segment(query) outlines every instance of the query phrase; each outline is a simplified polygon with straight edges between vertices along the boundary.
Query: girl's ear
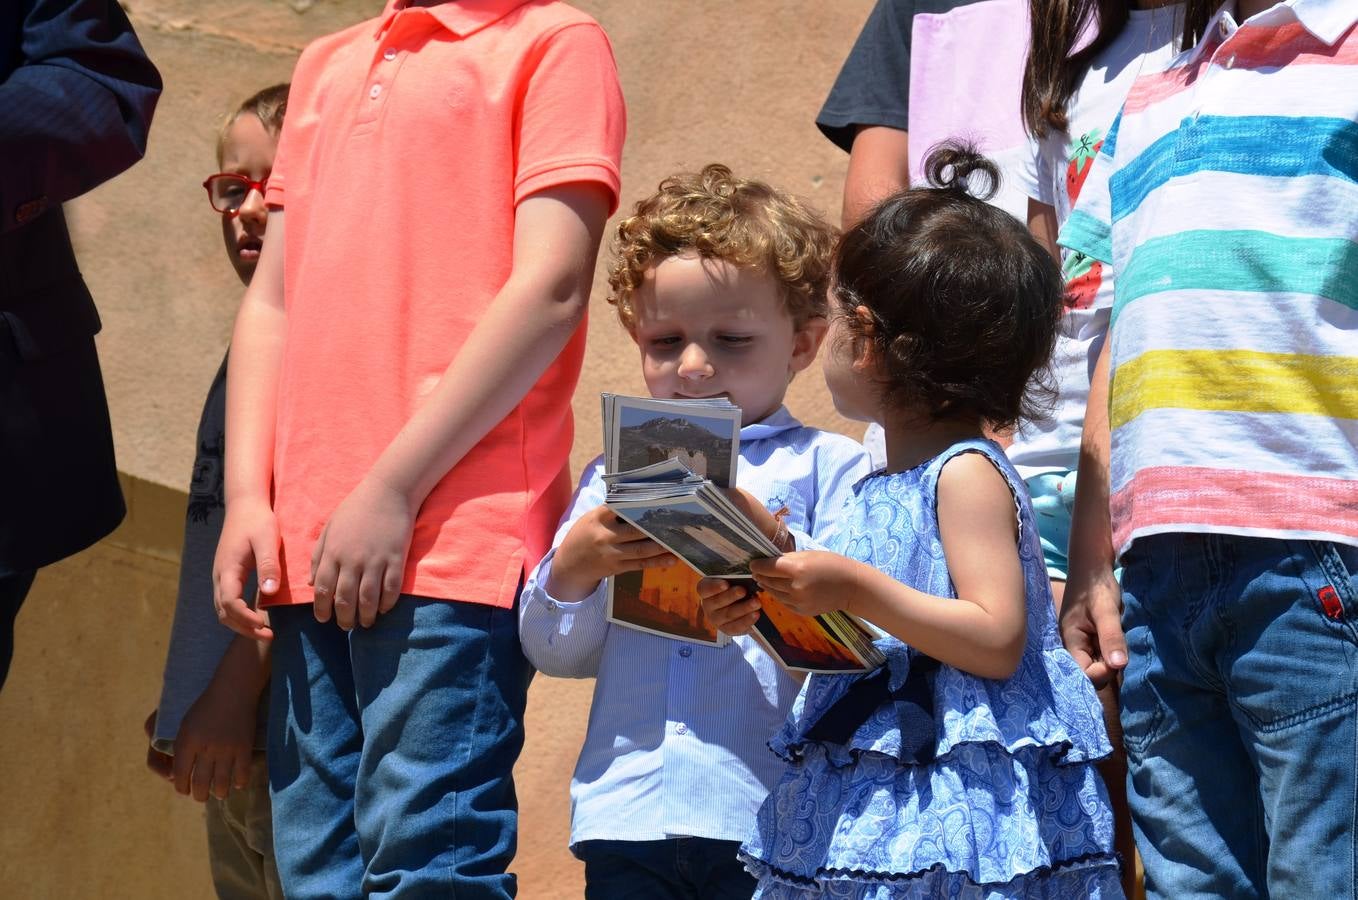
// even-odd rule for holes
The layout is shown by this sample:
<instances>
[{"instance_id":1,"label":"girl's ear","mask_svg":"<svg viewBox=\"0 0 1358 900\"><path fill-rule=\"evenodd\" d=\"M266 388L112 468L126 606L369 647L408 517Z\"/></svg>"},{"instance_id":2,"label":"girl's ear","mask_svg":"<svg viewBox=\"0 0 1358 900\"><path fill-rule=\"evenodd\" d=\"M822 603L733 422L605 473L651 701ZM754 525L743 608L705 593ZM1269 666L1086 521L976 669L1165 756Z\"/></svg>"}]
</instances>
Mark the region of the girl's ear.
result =
<instances>
[{"instance_id":1,"label":"girl's ear","mask_svg":"<svg viewBox=\"0 0 1358 900\"><path fill-rule=\"evenodd\" d=\"M828 322L824 316L816 316L809 319L798 328L794 335L793 351L789 363L789 373L794 374L804 370L813 363L828 330Z\"/></svg>"},{"instance_id":2,"label":"girl's ear","mask_svg":"<svg viewBox=\"0 0 1358 900\"><path fill-rule=\"evenodd\" d=\"M852 344L853 370L861 374L871 374L876 372L880 366L875 342L871 339L875 336L876 328L875 320L870 310L866 306L858 305L851 314L858 320Z\"/></svg>"}]
</instances>

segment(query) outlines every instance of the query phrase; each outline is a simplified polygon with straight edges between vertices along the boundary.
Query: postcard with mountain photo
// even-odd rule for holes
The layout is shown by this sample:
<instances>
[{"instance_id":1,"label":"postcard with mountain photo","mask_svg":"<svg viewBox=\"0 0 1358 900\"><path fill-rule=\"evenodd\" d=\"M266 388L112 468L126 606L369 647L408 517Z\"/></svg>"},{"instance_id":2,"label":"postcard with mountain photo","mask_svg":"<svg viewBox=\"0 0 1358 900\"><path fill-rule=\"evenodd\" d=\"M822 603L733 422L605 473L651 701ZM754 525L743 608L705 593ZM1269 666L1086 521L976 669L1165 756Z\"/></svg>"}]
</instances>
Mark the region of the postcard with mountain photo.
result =
<instances>
[{"instance_id":1,"label":"postcard with mountain photo","mask_svg":"<svg viewBox=\"0 0 1358 900\"><path fill-rule=\"evenodd\" d=\"M606 394L603 398L605 431L606 471L612 473L641 468L667 459L678 459L696 474L723 488L735 484L742 410L723 398L712 400L663 400Z\"/></svg>"},{"instance_id":2,"label":"postcard with mountain photo","mask_svg":"<svg viewBox=\"0 0 1358 900\"><path fill-rule=\"evenodd\" d=\"M735 483L742 411L725 399L692 401L657 400L604 393L602 397L606 472L615 473L632 470L668 459L677 459L697 474L725 486ZM608 617L610 622L661 635L717 647L730 641L709 624L701 609L695 586L701 576L684 563L673 566L619 574L608 581Z\"/></svg>"}]
</instances>

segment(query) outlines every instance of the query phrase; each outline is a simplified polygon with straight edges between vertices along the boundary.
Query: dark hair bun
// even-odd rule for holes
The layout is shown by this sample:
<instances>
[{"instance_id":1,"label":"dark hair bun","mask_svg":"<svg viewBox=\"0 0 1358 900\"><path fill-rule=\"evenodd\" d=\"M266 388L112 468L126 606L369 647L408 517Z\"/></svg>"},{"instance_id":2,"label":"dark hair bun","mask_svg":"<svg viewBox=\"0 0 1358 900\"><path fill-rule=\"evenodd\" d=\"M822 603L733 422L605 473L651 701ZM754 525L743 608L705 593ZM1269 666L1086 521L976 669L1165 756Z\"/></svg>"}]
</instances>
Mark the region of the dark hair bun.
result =
<instances>
[{"instance_id":1,"label":"dark hair bun","mask_svg":"<svg viewBox=\"0 0 1358 900\"><path fill-rule=\"evenodd\" d=\"M923 171L928 184L936 188L960 191L982 201L988 200L996 194L1000 184L1000 171L994 163L976 151L973 145L958 140L948 140L935 145L929 150L923 164ZM984 188L979 185L983 178Z\"/></svg>"}]
</instances>

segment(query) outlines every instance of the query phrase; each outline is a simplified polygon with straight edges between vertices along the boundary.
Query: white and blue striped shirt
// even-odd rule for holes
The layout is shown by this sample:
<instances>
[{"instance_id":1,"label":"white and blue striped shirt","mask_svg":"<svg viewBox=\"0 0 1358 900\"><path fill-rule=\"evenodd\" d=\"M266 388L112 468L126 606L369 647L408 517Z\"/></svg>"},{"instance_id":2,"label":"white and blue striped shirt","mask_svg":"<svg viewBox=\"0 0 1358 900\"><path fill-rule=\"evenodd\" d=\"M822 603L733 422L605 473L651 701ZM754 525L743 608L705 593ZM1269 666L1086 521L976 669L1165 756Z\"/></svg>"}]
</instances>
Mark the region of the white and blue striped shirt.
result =
<instances>
[{"instance_id":1,"label":"white and blue striped shirt","mask_svg":"<svg viewBox=\"0 0 1358 900\"><path fill-rule=\"evenodd\" d=\"M720 649L657 636L607 623L605 585L580 602L560 603L546 592L554 551L530 575L521 594L521 638L527 658L543 673L563 677L597 677L586 738L571 784L572 846L588 840L657 840L681 836L743 841L753 827L758 807L784 769L765 744L785 719L799 686L752 638L739 637ZM805 427L782 407L761 422L741 428L737 483L772 508L789 507L788 526L824 540L842 517L853 484L869 472L869 460L861 445L849 438ZM578 517L604 502L602 459L589 465L553 542L557 547Z\"/></svg>"}]
</instances>

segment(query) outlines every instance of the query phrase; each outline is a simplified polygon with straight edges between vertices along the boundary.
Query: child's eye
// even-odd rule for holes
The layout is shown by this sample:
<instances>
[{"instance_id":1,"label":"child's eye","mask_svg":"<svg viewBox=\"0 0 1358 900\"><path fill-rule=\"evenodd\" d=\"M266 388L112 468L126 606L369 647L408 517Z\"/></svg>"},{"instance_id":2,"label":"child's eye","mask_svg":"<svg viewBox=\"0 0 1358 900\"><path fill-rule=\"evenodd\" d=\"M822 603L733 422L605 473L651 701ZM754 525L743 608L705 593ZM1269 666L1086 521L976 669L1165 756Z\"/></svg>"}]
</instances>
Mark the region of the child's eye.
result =
<instances>
[{"instance_id":1,"label":"child's eye","mask_svg":"<svg viewBox=\"0 0 1358 900\"><path fill-rule=\"evenodd\" d=\"M722 344L733 347L746 346L753 342L754 338L752 335L723 335L718 338Z\"/></svg>"},{"instance_id":2,"label":"child's eye","mask_svg":"<svg viewBox=\"0 0 1358 900\"><path fill-rule=\"evenodd\" d=\"M677 336L662 336L664 337L653 338L648 342L651 346L659 349L672 348L678 345L681 339Z\"/></svg>"}]
</instances>

